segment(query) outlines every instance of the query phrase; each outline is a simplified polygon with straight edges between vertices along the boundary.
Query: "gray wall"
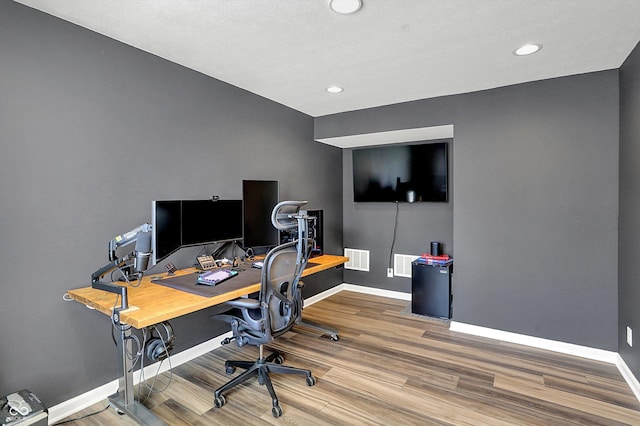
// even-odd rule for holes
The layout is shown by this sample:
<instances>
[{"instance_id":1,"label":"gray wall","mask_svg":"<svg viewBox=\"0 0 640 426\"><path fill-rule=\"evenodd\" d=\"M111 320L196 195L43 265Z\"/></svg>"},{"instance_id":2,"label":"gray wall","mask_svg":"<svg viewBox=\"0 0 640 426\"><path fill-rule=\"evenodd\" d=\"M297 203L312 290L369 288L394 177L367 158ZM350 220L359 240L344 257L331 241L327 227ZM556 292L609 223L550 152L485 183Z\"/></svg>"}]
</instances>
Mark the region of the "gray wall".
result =
<instances>
[{"instance_id":1,"label":"gray wall","mask_svg":"<svg viewBox=\"0 0 640 426\"><path fill-rule=\"evenodd\" d=\"M395 251L402 252L405 247L426 246L431 239L442 238L447 243L447 233L453 228L454 292L453 316L457 321L609 350L617 351L617 269L618 159L618 71L607 71L512 86L480 92L419 101L317 118L315 124L315 138L448 124L454 124L453 158L452 221L433 204L405 214L401 222L403 233ZM348 197L351 184L349 152L344 151L344 246L360 245L364 248L388 248L395 205L357 206ZM363 283L376 287L407 291L411 288L407 278L385 279L378 270L345 273L345 281Z\"/></svg>"},{"instance_id":2,"label":"gray wall","mask_svg":"<svg viewBox=\"0 0 640 426\"><path fill-rule=\"evenodd\" d=\"M637 248L640 243L640 181L640 45L638 45L620 69L620 175L619 254L619 353L636 377L640 379L640 265ZM628 346L626 340L626 326L631 327L634 333L633 347Z\"/></svg>"},{"instance_id":3,"label":"gray wall","mask_svg":"<svg viewBox=\"0 0 640 426\"><path fill-rule=\"evenodd\" d=\"M152 199L207 198L213 194L229 199L240 199L243 179L272 179L281 181L281 198L309 199L309 209L324 209L326 252L340 253L342 245L341 174L334 171L342 159L340 150L313 141L313 118L73 25L9 1L0 1L0 286L2 293L0 300L0 395L29 388L51 406L117 378L109 318L77 303L62 301L65 290L89 285L89 275L107 262L107 241L150 219ZM178 351L209 339L222 332L203 311L174 321ZM341 271L329 271L306 281L309 295L342 282ZM313 157L313 167L306 166Z\"/></svg>"},{"instance_id":4,"label":"gray wall","mask_svg":"<svg viewBox=\"0 0 640 426\"><path fill-rule=\"evenodd\" d=\"M457 256L454 318L459 321L607 350L617 351L617 270L618 156L618 78L616 70L521 85L465 96L461 101L456 127L455 155L457 191L455 195L454 234Z\"/></svg>"}]
</instances>

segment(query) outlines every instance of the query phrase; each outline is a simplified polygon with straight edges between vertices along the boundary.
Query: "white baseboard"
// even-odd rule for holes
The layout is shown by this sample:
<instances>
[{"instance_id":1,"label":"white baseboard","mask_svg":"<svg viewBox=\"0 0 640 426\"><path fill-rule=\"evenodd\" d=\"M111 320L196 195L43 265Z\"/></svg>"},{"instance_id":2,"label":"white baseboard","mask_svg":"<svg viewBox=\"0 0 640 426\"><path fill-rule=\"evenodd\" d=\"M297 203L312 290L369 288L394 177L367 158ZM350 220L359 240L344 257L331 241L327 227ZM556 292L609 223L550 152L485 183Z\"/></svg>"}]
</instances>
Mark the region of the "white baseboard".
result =
<instances>
[{"instance_id":1,"label":"white baseboard","mask_svg":"<svg viewBox=\"0 0 640 426\"><path fill-rule=\"evenodd\" d=\"M307 306L313 305L315 303L339 292L343 290L342 286L345 284L341 284L331 288L325 291L308 298L304 298L304 305Z\"/></svg>"},{"instance_id":2,"label":"white baseboard","mask_svg":"<svg viewBox=\"0 0 640 426\"><path fill-rule=\"evenodd\" d=\"M403 292L369 287L344 283L336 287L337 290L336 293L343 290L356 292L373 295L409 301L411 300L411 293L407 293Z\"/></svg>"},{"instance_id":3,"label":"white baseboard","mask_svg":"<svg viewBox=\"0 0 640 426\"><path fill-rule=\"evenodd\" d=\"M640 384L618 353L509 332L452 321L450 325L450 330L505 341L582 357L605 362L615 364L638 400L640 401ZM118 390L118 379L52 407L49 410L49 424L54 423L90 406L106 399ZM350 291L410 301L412 294L402 292L343 283L305 300L305 305L309 306L334 294L344 291ZM231 336L231 331L171 356L171 368L192 360L219 347L223 339ZM170 366L168 362L151 364L144 368L144 377L148 378L169 370ZM134 385L140 383L140 370L134 373Z\"/></svg>"},{"instance_id":4,"label":"white baseboard","mask_svg":"<svg viewBox=\"0 0 640 426\"><path fill-rule=\"evenodd\" d=\"M625 380L638 400L640 401L640 383L633 374L624 361L618 353L616 363L618 369Z\"/></svg>"},{"instance_id":5,"label":"white baseboard","mask_svg":"<svg viewBox=\"0 0 640 426\"><path fill-rule=\"evenodd\" d=\"M617 359L618 354L614 352L573 344L541 338L510 332L479 326L452 321L450 324L450 330L489 338L533 347L581 357L594 360L615 364Z\"/></svg>"},{"instance_id":6,"label":"white baseboard","mask_svg":"<svg viewBox=\"0 0 640 426\"><path fill-rule=\"evenodd\" d=\"M48 424L53 424L94 404L105 400L109 396L115 393L118 389L118 379L94 389L51 407L48 410Z\"/></svg>"},{"instance_id":7,"label":"white baseboard","mask_svg":"<svg viewBox=\"0 0 640 426\"><path fill-rule=\"evenodd\" d=\"M594 360L615 364L636 397L640 402L640 383L617 352L607 351L599 349L525 335L452 321L450 325L450 330L510 342L572 355ZM343 283L335 288L333 294L343 290L352 291L404 300L411 300L411 294Z\"/></svg>"},{"instance_id":8,"label":"white baseboard","mask_svg":"<svg viewBox=\"0 0 640 426\"><path fill-rule=\"evenodd\" d=\"M49 408L49 416L48 423L51 424L55 423L94 404L105 400L110 396L117 392L119 384L119 378L113 381ZM188 349L171 356L169 359L162 362L158 362L144 367L144 378L149 378L169 370L169 369L190 361L219 347L223 339L232 336L231 332L228 332ZM140 382L141 374L140 370L134 372L133 379L135 386Z\"/></svg>"},{"instance_id":9,"label":"white baseboard","mask_svg":"<svg viewBox=\"0 0 640 426\"><path fill-rule=\"evenodd\" d=\"M621 374L638 400L640 402L640 383L617 352L607 351L599 349L557 341L525 335L473 325L452 321L450 324L450 330L494 339L562 353L577 356L588 359L600 361L608 363L615 364Z\"/></svg>"}]
</instances>

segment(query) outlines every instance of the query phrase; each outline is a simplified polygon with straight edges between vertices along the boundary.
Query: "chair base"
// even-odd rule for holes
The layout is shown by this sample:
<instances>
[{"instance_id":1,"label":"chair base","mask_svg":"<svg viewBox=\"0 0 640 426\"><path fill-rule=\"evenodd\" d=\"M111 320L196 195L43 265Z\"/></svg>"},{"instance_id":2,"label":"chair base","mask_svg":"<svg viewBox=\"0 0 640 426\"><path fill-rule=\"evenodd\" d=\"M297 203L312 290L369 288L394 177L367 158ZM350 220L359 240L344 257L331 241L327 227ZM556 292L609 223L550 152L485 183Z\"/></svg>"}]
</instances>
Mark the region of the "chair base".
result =
<instances>
[{"instance_id":1,"label":"chair base","mask_svg":"<svg viewBox=\"0 0 640 426\"><path fill-rule=\"evenodd\" d=\"M332 341L338 341L339 337L338 330L331 328L325 326L315 322L307 320L302 319L299 323L296 324L297 326L319 332L323 335L328 335Z\"/></svg>"},{"instance_id":2,"label":"chair base","mask_svg":"<svg viewBox=\"0 0 640 426\"><path fill-rule=\"evenodd\" d=\"M223 393L235 386L243 383L252 377L257 376L259 385L265 385L272 399L272 413L274 417L278 417L283 413L269 375L272 373L279 374L296 374L306 376L306 382L308 386L312 386L317 382L310 370L281 365L284 359L280 353L276 351L266 357L262 357L262 347L260 347L260 356L255 362L247 361L234 361L230 360L225 362L225 369L228 374L233 374L237 367L246 370L214 391L214 403L217 408L221 407L227 402Z\"/></svg>"}]
</instances>

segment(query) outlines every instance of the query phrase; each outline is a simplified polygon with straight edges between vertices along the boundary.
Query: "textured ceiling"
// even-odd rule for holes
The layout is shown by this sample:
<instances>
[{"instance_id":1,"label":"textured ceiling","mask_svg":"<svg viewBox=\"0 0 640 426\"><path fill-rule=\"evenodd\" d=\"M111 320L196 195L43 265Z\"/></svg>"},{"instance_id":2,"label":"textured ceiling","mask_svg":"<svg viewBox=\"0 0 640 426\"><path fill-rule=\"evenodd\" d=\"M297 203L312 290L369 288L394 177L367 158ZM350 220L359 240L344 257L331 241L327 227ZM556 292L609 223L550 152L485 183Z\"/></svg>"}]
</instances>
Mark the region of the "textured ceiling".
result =
<instances>
[{"instance_id":1,"label":"textured ceiling","mask_svg":"<svg viewBox=\"0 0 640 426\"><path fill-rule=\"evenodd\" d=\"M413 100L474 91L547 78L618 68L640 39L640 0L365 0L360 12L350 15L339 15L328 9L328 0L19 0L19 2L275 101L310 115L317 116ZM527 42L541 43L544 47L539 53L525 58L511 54L516 47ZM343 86L344 92L332 95L323 90L330 85Z\"/></svg>"}]
</instances>

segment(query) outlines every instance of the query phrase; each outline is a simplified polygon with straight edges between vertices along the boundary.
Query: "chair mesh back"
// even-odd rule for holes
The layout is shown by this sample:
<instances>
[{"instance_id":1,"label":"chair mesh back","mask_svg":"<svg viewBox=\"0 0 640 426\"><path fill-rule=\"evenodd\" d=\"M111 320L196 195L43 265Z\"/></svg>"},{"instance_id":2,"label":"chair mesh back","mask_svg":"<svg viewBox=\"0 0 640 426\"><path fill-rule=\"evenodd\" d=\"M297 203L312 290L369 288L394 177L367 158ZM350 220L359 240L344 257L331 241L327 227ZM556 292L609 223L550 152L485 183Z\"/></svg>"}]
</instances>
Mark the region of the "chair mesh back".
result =
<instances>
[{"instance_id":1,"label":"chair mesh back","mask_svg":"<svg viewBox=\"0 0 640 426\"><path fill-rule=\"evenodd\" d=\"M270 252L265 260L265 267L262 281L263 291L260 293L264 295L263 302L268 303L270 314L269 322L272 335L288 330L295 320L296 299L297 283L304 265L296 265L297 252L295 242L291 242L277 247Z\"/></svg>"}]
</instances>

